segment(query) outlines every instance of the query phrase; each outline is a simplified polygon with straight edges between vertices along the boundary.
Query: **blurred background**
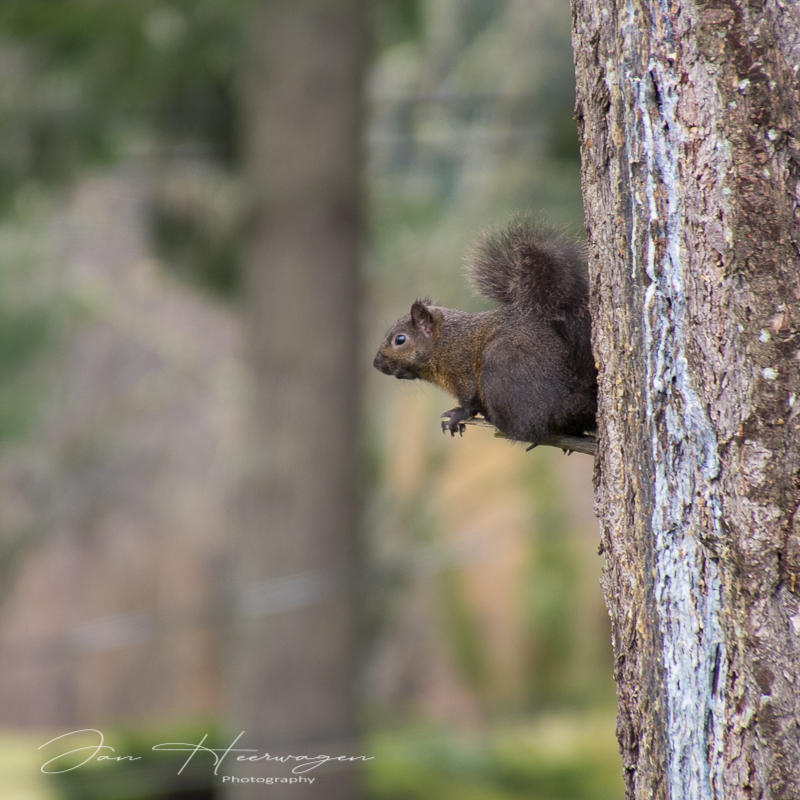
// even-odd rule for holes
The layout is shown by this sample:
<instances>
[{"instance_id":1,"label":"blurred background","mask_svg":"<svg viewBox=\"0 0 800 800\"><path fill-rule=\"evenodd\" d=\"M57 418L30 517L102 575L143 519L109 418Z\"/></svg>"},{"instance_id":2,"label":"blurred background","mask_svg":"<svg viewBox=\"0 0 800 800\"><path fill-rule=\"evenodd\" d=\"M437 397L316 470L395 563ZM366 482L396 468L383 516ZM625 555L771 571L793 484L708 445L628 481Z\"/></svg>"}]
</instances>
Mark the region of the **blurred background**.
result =
<instances>
[{"instance_id":1,"label":"blurred background","mask_svg":"<svg viewBox=\"0 0 800 800\"><path fill-rule=\"evenodd\" d=\"M363 9L360 274L355 303L337 311L358 326L350 426L321 402L318 415L353 441L353 483L347 585L356 587L352 606L327 600L340 575L329 540L320 563L303 559L316 548L313 531L287 556L287 531L261 523L275 503L254 473L280 473L309 508L318 500L294 464L282 423L252 399L261 384L282 382L257 355L259 283L254 274L252 182L252 52L275 4L245 0L5 0L0 9L0 654L0 794L6 799L239 797L198 761L177 777L174 762L151 754L138 763L93 763L59 775L42 775L43 743L69 730L100 728L119 753L143 753L160 741L198 742L205 732L222 747L244 729L274 752L305 752L317 743L302 722L331 693L350 752L371 755L354 782L367 799L489 800L622 797L621 767L614 732L615 700L607 619L601 598L590 457L542 447L530 453L473 427L460 440L440 435L439 414L453 403L435 387L391 380L370 367L384 331L420 295L473 311L485 306L461 279L461 258L477 233L527 208L580 235L582 226L568 3L558 0L375 0ZM332 649L307 632L316 601L348 618ZM265 563L256 591L241 592L241 577L259 558ZM332 681L296 667L331 654ZM297 2L293 53L304 59L301 2ZM300 318L311 343L337 335ZM332 797L321 782L310 795L295 787L283 797ZM276 709L269 724L248 713L252 705ZM331 475L337 459L320 444L320 460ZM259 122L281 111L267 104ZM336 29L326 57L335 58Z\"/></svg>"}]
</instances>

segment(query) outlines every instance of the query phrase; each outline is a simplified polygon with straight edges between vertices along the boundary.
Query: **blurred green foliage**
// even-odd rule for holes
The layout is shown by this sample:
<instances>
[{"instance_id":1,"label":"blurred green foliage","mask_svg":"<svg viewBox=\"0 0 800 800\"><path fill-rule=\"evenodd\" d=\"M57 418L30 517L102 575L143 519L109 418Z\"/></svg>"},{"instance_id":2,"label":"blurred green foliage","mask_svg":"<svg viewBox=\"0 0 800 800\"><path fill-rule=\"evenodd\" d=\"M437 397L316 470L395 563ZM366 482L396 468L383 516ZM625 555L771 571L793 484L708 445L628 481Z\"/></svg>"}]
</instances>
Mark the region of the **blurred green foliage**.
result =
<instances>
[{"instance_id":1,"label":"blurred green foliage","mask_svg":"<svg viewBox=\"0 0 800 800\"><path fill-rule=\"evenodd\" d=\"M375 760L368 763L367 785L374 800L551 800L618 800L624 793L614 738L597 734L612 724L611 718L594 715L570 716L564 714L538 718L524 725L497 726L482 736L475 737L425 726L398 729L369 738L366 747Z\"/></svg>"},{"instance_id":2,"label":"blurred green foliage","mask_svg":"<svg viewBox=\"0 0 800 800\"><path fill-rule=\"evenodd\" d=\"M452 656L459 671L479 700L483 699L489 685L489 665L485 642L475 611L471 606L459 572L455 570L445 570L439 578L440 600L444 613L444 631L449 641Z\"/></svg>"},{"instance_id":3,"label":"blurred green foliage","mask_svg":"<svg viewBox=\"0 0 800 800\"><path fill-rule=\"evenodd\" d=\"M612 678L613 668L606 611L601 603L598 581L586 586L585 549L590 540L569 524L567 510L572 499L567 493L565 484L554 475L551 468L554 451L544 452L540 449L531 454L525 470L525 482L530 488L530 549L521 601L525 623L527 669L526 705L537 711L558 708L614 708L616 695Z\"/></svg>"},{"instance_id":4,"label":"blurred green foliage","mask_svg":"<svg viewBox=\"0 0 800 800\"><path fill-rule=\"evenodd\" d=\"M15 172L24 179L34 176L49 177L80 165L80 159L92 159L113 152L118 140L133 131L158 133L165 143L201 142L210 146L215 157L232 162L238 153L239 106L234 97L244 17L251 0L123 0L111 3L101 0L6 0L0 8L0 30L8 47L25 49L18 61L19 88L6 87L2 104L4 119L34 135L27 159L16 165ZM44 144L59 145L54 152Z\"/></svg>"},{"instance_id":5,"label":"blurred green foliage","mask_svg":"<svg viewBox=\"0 0 800 800\"><path fill-rule=\"evenodd\" d=\"M24 296L17 291L24 265L17 269L0 269L0 444L19 439L29 431L36 418L38 394L42 387L41 357L50 350L65 310L61 306L52 304L41 298ZM7 256L20 255L14 242L7 241Z\"/></svg>"},{"instance_id":6,"label":"blurred green foliage","mask_svg":"<svg viewBox=\"0 0 800 800\"><path fill-rule=\"evenodd\" d=\"M402 42L419 38L424 33L424 17L422 0L383 0L371 4L371 12L373 16L373 29L375 33L375 44L378 52Z\"/></svg>"},{"instance_id":7,"label":"blurred green foliage","mask_svg":"<svg viewBox=\"0 0 800 800\"><path fill-rule=\"evenodd\" d=\"M25 365L29 363L32 357L38 353L48 338L49 320L46 310L41 308L17 309L0 307L0 383L4 383L13 379Z\"/></svg>"},{"instance_id":8,"label":"blurred green foliage","mask_svg":"<svg viewBox=\"0 0 800 800\"><path fill-rule=\"evenodd\" d=\"M22 190L35 186L52 187L79 174L88 165L110 164L120 157L141 157L156 174L174 158L201 158L228 170L237 169L240 150L241 105L237 84L247 15L253 0L68 0L6 0L0 6L0 65L6 77L0 95L0 214L6 212ZM199 285L227 295L235 294L238 284L240 251L234 235L213 236L216 227L197 225L195 217L154 207L152 215L157 242L164 246L165 263Z\"/></svg>"},{"instance_id":9,"label":"blurred green foliage","mask_svg":"<svg viewBox=\"0 0 800 800\"><path fill-rule=\"evenodd\" d=\"M56 766L61 771L46 776L48 786L57 800L209 800L218 795L218 780L213 773L213 765L207 755L193 758L186 766L187 753L151 750L158 743L178 742L197 744L207 735L209 742L222 741L217 723L182 724L165 727L132 728L104 731L105 742L114 749L101 752L108 757L131 756L141 760L119 762L94 759L80 766L89 751L82 752L60 759ZM93 748L96 744L96 737L92 736L85 745Z\"/></svg>"},{"instance_id":10,"label":"blurred green foliage","mask_svg":"<svg viewBox=\"0 0 800 800\"><path fill-rule=\"evenodd\" d=\"M20 391L20 382L29 377L23 374L50 339L51 327L51 317L45 310L37 309L18 311L0 308L0 443L23 436L29 429L35 417L35 406L31 401L29 392Z\"/></svg>"},{"instance_id":11,"label":"blurred green foliage","mask_svg":"<svg viewBox=\"0 0 800 800\"><path fill-rule=\"evenodd\" d=\"M150 210L152 235L160 253L173 272L187 281L220 297L231 299L239 296L242 286L242 274L243 238L239 219L223 228L216 223L218 219L208 219L213 213L213 206L201 201L188 208L179 208L169 204L156 201Z\"/></svg>"},{"instance_id":12,"label":"blurred green foliage","mask_svg":"<svg viewBox=\"0 0 800 800\"><path fill-rule=\"evenodd\" d=\"M574 588L578 579L574 535L567 522L565 511L565 497L541 453L532 454L528 471L532 519L530 530L531 544L522 600L527 647L528 703L538 709L576 703L578 696L575 684L575 672L564 668L574 659L576 632L574 622L576 613Z\"/></svg>"}]
</instances>

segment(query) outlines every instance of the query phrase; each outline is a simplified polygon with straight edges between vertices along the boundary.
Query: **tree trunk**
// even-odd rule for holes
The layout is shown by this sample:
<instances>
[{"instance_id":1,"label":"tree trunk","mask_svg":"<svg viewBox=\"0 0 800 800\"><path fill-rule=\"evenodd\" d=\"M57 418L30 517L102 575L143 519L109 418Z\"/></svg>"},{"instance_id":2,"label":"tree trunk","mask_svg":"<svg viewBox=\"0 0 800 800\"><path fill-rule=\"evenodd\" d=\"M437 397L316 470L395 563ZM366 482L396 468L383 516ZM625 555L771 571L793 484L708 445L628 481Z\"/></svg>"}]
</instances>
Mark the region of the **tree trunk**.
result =
<instances>
[{"instance_id":1,"label":"tree trunk","mask_svg":"<svg viewBox=\"0 0 800 800\"><path fill-rule=\"evenodd\" d=\"M596 464L596 507L602 525L603 589L611 618L619 703L618 731L629 798L800 798L800 535L799 436L800 380L800 208L800 5L771 0L662 3L573 0L573 33L585 211L591 251L593 334L600 381L599 437Z\"/></svg>"},{"instance_id":2,"label":"tree trunk","mask_svg":"<svg viewBox=\"0 0 800 800\"><path fill-rule=\"evenodd\" d=\"M255 408L249 439L250 459L239 536L232 546L235 551L234 597L238 615L230 675L230 731L247 731L238 746L279 755L362 755L356 735L355 710L358 560L356 491L357 399L356 334L360 199L360 144L364 26L360 0L298 0L289 4L264 1L254 11L249 62L243 87L246 110L246 166L252 194L247 275ZM320 768L306 775L317 778L315 785L231 785L231 796L352 799L359 796L357 765L344 763ZM248 766L246 776L289 775L290 766L261 761Z\"/></svg>"}]
</instances>

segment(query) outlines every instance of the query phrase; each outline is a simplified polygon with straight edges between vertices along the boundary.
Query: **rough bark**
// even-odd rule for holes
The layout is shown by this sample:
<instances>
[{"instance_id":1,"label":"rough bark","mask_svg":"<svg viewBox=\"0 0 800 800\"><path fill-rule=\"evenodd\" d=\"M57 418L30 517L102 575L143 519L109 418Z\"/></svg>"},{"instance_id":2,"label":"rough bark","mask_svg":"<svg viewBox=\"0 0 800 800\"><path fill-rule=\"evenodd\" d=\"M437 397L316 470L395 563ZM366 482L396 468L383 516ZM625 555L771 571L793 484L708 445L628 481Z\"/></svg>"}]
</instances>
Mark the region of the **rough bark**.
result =
<instances>
[{"instance_id":1,"label":"rough bark","mask_svg":"<svg viewBox=\"0 0 800 800\"><path fill-rule=\"evenodd\" d=\"M800 798L800 583L799 395L800 237L800 5L776 0L730 0L662 2L573 0L573 33L585 211L591 251L593 333L600 385L599 433L596 463L596 508L602 525L603 587L611 619L619 704L618 731L629 798Z\"/></svg>"},{"instance_id":2,"label":"rough bark","mask_svg":"<svg viewBox=\"0 0 800 800\"><path fill-rule=\"evenodd\" d=\"M250 454L238 535L232 544L236 562L233 591L237 618L231 658L229 729L247 731L239 745L278 755L362 755L356 732L357 602L358 570L356 472L356 369L357 267L359 246L361 93L364 29L360 0L299 0L290 4L263 1L253 15L250 57L243 86L246 109L246 161L252 196L247 273L254 404ZM357 765L346 763L317 769L315 785L232 785L234 797L324 797L347 800L360 796ZM262 761L248 767L246 776L287 775L290 768Z\"/></svg>"}]
</instances>

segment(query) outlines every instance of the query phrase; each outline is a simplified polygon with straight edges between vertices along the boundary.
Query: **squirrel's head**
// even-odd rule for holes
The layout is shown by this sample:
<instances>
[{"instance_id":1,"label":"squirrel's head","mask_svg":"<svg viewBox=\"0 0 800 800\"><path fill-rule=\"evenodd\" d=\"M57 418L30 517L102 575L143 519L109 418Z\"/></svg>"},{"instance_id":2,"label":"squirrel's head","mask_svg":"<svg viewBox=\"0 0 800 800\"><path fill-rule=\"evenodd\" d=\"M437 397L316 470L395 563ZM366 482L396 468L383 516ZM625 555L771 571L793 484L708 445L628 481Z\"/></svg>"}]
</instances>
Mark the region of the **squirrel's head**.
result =
<instances>
[{"instance_id":1,"label":"squirrel's head","mask_svg":"<svg viewBox=\"0 0 800 800\"><path fill-rule=\"evenodd\" d=\"M412 379L424 377L438 334L442 318L442 311L432 305L429 298L413 302L409 313L397 321L388 332L375 357L373 364L375 368L388 375L393 375L400 379Z\"/></svg>"}]
</instances>

